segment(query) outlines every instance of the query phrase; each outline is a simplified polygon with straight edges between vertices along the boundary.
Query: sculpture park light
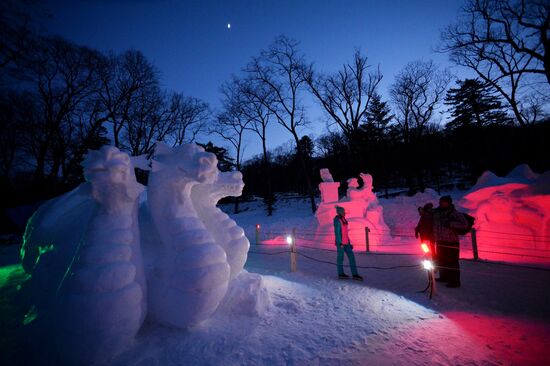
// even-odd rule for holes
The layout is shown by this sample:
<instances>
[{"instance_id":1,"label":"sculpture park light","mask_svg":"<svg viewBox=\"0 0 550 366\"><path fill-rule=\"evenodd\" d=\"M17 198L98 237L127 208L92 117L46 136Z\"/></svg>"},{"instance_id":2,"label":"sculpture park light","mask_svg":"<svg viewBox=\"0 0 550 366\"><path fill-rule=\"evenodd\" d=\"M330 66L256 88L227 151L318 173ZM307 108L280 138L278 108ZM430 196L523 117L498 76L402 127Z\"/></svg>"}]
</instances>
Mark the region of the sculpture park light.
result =
<instances>
[{"instance_id":1,"label":"sculpture park light","mask_svg":"<svg viewBox=\"0 0 550 366\"><path fill-rule=\"evenodd\" d=\"M435 267L431 251L429 245L425 243L421 243L421 248L424 254L422 261L422 267L427 271L428 275L428 284L426 288L422 292L429 290L429 298L431 299L435 291L435 282L434 273Z\"/></svg>"},{"instance_id":2,"label":"sculpture park light","mask_svg":"<svg viewBox=\"0 0 550 366\"><path fill-rule=\"evenodd\" d=\"M425 259L425 260L422 261L423 268L429 271L433 270L434 268L433 262L430 260Z\"/></svg>"},{"instance_id":3,"label":"sculpture park light","mask_svg":"<svg viewBox=\"0 0 550 366\"><path fill-rule=\"evenodd\" d=\"M286 238L286 240L287 244L292 245L293 243L293 239L291 235L288 235Z\"/></svg>"},{"instance_id":4,"label":"sculpture park light","mask_svg":"<svg viewBox=\"0 0 550 366\"><path fill-rule=\"evenodd\" d=\"M422 243L421 246L422 249L425 254L429 253L430 251L429 247L426 243Z\"/></svg>"},{"instance_id":5,"label":"sculpture park light","mask_svg":"<svg viewBox=\"0 0 550 366\"><path fill-rule=\"evenodd\" d=\"M434 265L432 260L431 259L431 255L429 246L425 243L421 243L421 248L425 255L423 260L422 263L423 268L429 271L433 270L434 269Z\"/></svg>"}]
</instances>

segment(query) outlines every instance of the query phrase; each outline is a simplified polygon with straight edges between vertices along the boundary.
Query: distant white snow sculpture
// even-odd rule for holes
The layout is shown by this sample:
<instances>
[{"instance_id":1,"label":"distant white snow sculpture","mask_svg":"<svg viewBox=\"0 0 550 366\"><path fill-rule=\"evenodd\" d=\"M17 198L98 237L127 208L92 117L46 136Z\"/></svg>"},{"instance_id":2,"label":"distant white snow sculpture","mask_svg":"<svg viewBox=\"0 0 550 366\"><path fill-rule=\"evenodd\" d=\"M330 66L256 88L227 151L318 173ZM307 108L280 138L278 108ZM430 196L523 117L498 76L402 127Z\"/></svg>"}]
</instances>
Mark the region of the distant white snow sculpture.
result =
<instances>
[{"instance_id":1,"label":"distant white snow sculpture","mask_svg":"<svg viewBox=\"0 0 550 366\"><path fill-rule=\"evenodd\" d=\"M242 270L250 247L242 228L215 206L222 197L241 195L244 185L241 172L219 173L215 155L192 143L172 148L162 144L157 144L146 194L142 185L136 182L133 160L115 147L105 146L88 154L83 164L86 181L74 190L47 202L39 208L28 223L21 252L23 269L30 275L21 292L21 298L28 311L25 323L43 337L32 343L49 358L45 363L88 364L106 360L124 349L136 335L146 315L152 320L167 326L185 328L198 324L211 316L223 301L222 311L241 314L239 308L252 304L254 309L244 313L253 316L270 303L261 277ZM136 161L142 169L148 169L150 163L141 156ZM145 271L142 256L142 244L147 250L147 267Z\"/></svg>"},{"instance_id":2,"label":"distant white snow sculpture","mask_svg":"<svg viewBox=\"0 0 550 366\"><path fill-rule=\"evenodd\" d=\"M324 169L320 169L320 175L323 182L334 182L334 180L328 168L322 168Z\"/></svg>"},{"instance_id":3,"label":"distant white snow sculpture","mask_svg":"<svg viewBox=\"0 0 550 366\"><path fill-rule=\"evenodd\" d=\"M340 200L338 197L338 191L339 183L325 180L323 176L328 177L332 177L328 169L321 169L321 176L323 180L319 185L321 193L321 201L315 214L319 225L316 232L315 242L326 245L334 245L334 238L333 219L336 214L335 208L337 205L345 208L346 212L346 217L349 223L349 233L352 244L359 246L365 246L365 227L368 227L370 231L376 234L370 237L371 250L378 246L378 250L389 237L389 228L386 224L383 217L383 209L373 191L373 180L370 174L361 173L360 176L363 182L363 186L359 189L359 183L357 178L351 178L347 180L348 187L346 198Z\"/></svg>"},{"instance_id":4,"label":"distant white snow sculpture","mask_svg":"<svg viewBox=\"0 0 550 366\"><path fill-rule=\"evenodd\" d=\"M45 344L51 346L52 341L62 360L71 364L84 364L110 357L128 345L137 333L146 315L146 289L139 240L139 232L137 214L137 198L144 187L136 182L133 167L127 154L120 152L117 148L104 146L98 151L90 151L83 164L85 177L87 181L71 192L52 200L41 206L28 222L22 253L23 268L31 275L23 289L24 298L37 315L36 325L45 335Z\"/></svg>"}]
</instances>

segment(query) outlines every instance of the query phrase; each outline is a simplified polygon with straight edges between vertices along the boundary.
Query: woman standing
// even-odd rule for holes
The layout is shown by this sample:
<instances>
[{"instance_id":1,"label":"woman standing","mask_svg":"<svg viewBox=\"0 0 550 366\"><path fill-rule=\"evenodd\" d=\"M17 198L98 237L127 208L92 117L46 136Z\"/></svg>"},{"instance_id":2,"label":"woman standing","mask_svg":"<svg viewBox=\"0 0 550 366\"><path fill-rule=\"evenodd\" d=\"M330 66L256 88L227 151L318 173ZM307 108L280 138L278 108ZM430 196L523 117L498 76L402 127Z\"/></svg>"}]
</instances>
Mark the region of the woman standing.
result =
<instances>
[{"instance_id":1,"label":"woman standing","mask_svg":"<svg viewBox=\"0 0 550 366\"><path fill-rule=\"evenodd\" d=\"M336 205L336 210L337 214L333 219L337 251L337 265L338 277L341 279L348 279L349 277L344 271L343 263L344 257L344 253L347 255L352 274L354 280L362 281L363 279L357 272L355 257L353 251L353 247L350 242L348 228L348 222L345 217L345 208Z\"/></svg>"}]
</instances>

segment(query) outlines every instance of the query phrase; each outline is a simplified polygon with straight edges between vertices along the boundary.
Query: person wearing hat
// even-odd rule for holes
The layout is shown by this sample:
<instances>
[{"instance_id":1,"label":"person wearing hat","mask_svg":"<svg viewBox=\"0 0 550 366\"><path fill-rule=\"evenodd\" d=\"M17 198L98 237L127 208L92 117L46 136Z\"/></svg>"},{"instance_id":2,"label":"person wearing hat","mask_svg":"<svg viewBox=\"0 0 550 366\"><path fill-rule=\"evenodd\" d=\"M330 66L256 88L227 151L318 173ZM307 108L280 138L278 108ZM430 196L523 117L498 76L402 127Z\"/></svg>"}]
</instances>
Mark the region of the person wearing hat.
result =
<instances>
[{"instance_id":1,"label":"person wearing hat","mask_svg":"<svg viewBox=\"0 0 550 366\"><path fill-rule=\"evenodd\" d=\"M463 215L458 212L455 208L451 196L442 196L439 202L439 206L433 212L433 233L436 244L437 258L437 266L439 270L440 276L436 281L447 282L447 287L460 287L461 283L460 280L459 257L460 252L458 231L464 230L468 227L468 223Z\"/></svg>"},{"instance_id":2,"label":"person wearing hat","mask_svg":"<svg viewBox=\"0 0 550 366\"><path fill-rule=\"evenodd\" d=\"M350 242L348 228L348 222L345 217L346 212L344 208L340 206L336 206L336 210L337 214L334 218L335 242L337 249L337 265L338 277L341 279L348 279L349 277L344 271L343 261L344 259L344 253L347 255L352 274L354 280L362 281L364 279L358 274L357 270L355 258L353 251L353 247Z\"/></svg>"}]
</instances>

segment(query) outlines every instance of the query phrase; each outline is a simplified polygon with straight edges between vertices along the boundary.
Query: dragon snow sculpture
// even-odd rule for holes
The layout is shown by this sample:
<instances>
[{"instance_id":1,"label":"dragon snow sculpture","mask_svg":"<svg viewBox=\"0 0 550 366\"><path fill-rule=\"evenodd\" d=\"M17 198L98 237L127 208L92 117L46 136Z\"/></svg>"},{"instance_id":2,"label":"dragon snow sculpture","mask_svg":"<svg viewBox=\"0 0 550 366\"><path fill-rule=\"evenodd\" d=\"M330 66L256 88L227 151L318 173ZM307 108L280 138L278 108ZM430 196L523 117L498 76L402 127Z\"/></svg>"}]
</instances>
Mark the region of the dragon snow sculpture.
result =
<instances>
[{"instance_id":1,"label":"dragon snow sculpture","mask_svg":"<svg viewBox=\"0 0 550 366\"><path fill-rule=\"evenodd\" d=\"M28 222L21 254L23 266L28 275L20 296L27 311L24 323L43 336L40 343L51 353L51 346L55 347L60 363L87 364L107 359L124 349L135 337L146 316L153 321L170 327L186 328L200 323L214 313L226 295L229 286L242 271L250 244L242 229L215 205L225 196L239 196L244 186L240 172L219 173L216 156L193 144L187 144L172 148L157 143L147 189L136 181L133 162L128 155L113 147L105 146L88 154L83 164L86 181L74 190L42 205ZM145 230L152 244L151 265L145 269L141 248ZM147 206L146 217L137 214L141 204ZM153 226L153 230L145 229L144 221Z\"/></svg>"}]
</instances>

